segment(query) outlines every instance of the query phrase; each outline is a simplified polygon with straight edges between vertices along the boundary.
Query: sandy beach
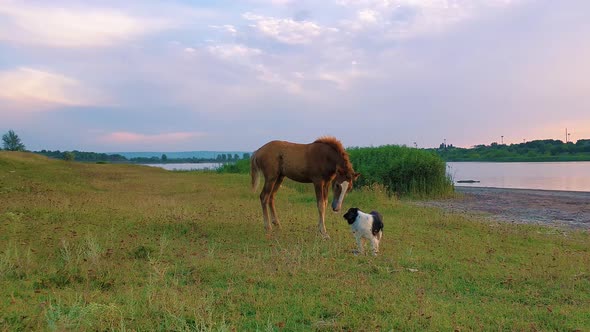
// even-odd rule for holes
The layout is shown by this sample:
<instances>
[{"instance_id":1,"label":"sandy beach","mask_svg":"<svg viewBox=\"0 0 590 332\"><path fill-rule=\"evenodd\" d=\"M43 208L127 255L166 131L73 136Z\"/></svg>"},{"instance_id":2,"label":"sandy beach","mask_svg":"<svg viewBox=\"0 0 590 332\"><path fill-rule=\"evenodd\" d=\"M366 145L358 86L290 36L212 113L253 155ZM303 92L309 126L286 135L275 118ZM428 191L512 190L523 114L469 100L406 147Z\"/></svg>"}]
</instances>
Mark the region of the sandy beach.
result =
<instances>
[{"instance_id":1,"label":"sandy beach","mask_svg":"<svg viewBox=\"0 0 590 332\"><path fill-rule=\"evenodd\" d=\"M590 192L557 191L545 190L513 189L457 186L455 191L459 194L457 198L423 202L422 204L439 207L449 211L472 215L478 215L483 217L505 222L535 224L590 230Z\"/></svg>"}]
</instances>

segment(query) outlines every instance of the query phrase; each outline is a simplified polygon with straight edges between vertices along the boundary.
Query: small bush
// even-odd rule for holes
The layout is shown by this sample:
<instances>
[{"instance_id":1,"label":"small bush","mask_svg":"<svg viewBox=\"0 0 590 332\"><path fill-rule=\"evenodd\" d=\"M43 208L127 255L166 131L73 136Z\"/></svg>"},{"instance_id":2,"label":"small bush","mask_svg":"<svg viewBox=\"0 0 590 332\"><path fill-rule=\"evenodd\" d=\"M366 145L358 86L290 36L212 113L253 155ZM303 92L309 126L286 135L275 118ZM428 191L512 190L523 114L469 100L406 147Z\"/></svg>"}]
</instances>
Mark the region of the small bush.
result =
<instances>
[{"instance_id":1,"label":"small bush","mask_svg":"<svg viewBox=\"0 0 590 332\"><path fill-rule=\"evenodd\" d=\"M226 163L217 169L218 174L219 173L236 173L245 174L249 173L250 169L250 159L242 159L235 162L230 163Z\"/></svg>"},{"instance_id":2,"label":"small bush","mask_svg":"<svg viewBox=\"0 0 590 332\"><path fill-rule=\"evenodd\" d=\"M63 155L63 159L66 161L74 161L75 159L75 153L71 151L67 152L64 152Z\"/></svg>"}]
</instances>

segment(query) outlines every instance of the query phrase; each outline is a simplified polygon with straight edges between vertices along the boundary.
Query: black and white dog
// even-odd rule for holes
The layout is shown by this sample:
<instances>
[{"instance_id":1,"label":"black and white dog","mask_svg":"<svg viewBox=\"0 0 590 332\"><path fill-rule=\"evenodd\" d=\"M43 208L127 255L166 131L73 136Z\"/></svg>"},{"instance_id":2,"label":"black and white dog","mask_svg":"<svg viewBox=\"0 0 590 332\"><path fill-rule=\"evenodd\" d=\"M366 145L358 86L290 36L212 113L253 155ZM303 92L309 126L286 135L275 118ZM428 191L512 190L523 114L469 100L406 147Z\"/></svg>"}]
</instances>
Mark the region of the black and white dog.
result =
<instances>
[{"instance_id":1,"label":"black and white dog","mask_svg":"<svg viewBox=\"0 0 590 332\"><path fill-rule=\"evenodd\" d=\"M364 243L365 239L369 240L371 244L373 255L377 255L379 248L379 243L382 237L383 229L383 216L376 211L373 211L369 214L363 212L356 208L350 208L343 217L347 220L352 232L356 239L359 253L364 253Z\"/></svg>"}]
</instances>

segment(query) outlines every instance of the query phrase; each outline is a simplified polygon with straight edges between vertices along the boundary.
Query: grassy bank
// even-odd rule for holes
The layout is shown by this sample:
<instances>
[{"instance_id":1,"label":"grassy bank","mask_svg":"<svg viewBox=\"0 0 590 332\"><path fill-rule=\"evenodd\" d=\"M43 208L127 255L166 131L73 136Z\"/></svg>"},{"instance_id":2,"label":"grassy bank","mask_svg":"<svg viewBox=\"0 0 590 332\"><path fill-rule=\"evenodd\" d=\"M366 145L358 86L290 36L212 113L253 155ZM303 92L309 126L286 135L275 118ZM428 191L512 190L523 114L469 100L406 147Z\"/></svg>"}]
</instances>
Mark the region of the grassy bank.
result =
<instances>
[{"instance_id":1,"label":"grassy bank","mask_svg":"<svg viewBox=\"0 0 590 332\"><path fill-rule=\"evenodd\" d=\"M380 257L353 257L354 241L341 214L327 214L327 226L332 240L324 241L317 234L315 199L310 186L286 182L277 197L277 206L284 228L266 239L257 194L251 193L248 175L192 172L169 172L156 168L128 165L92 165L51 160L31 154L0 152L0 330L221 330L483 330L590 330L590 234L558 231L548 228L480 222L388 198L380 187L352 191L344 205L378 210L384 215L385 231Z\"/></svg>"}]
</instances>

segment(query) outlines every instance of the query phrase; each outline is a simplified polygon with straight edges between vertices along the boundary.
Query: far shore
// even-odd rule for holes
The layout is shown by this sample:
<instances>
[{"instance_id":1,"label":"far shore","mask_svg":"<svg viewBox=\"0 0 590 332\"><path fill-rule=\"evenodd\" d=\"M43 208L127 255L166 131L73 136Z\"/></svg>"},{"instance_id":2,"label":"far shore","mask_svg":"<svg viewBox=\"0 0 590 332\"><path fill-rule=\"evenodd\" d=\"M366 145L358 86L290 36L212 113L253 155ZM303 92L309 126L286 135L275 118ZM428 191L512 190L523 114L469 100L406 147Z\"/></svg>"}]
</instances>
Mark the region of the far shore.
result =
<instances>
[{"instance_id":1,"label":"far shore","mask_svg":"<svg viewBox=\"0 0 590 332\"><path fill-rule=\"evenodd\" d=\"M422 202L418 204L439 207L449 211L472 215L477 215L495 220L506 222L533 224L590 230L590 192L578 191L569 191L526 189L498 188L490 187L455 186L456 192L459 194L457 198Z\"/></svg>"},{"instance_id":2,"label":"far shore","mask_svg":"<svg viewBox=\"0 0 590 332\"><path fill-rule=\"evenodd\" d=\"M520 192L524 194L535 194L553 196L557 196L586 197L590 198L590 191L553 190L549 189L536 189L514 188L487 187L477 186L467 186L455 185L456 192L462 193L489 192Z\"/></svg>"}]
</instances>

